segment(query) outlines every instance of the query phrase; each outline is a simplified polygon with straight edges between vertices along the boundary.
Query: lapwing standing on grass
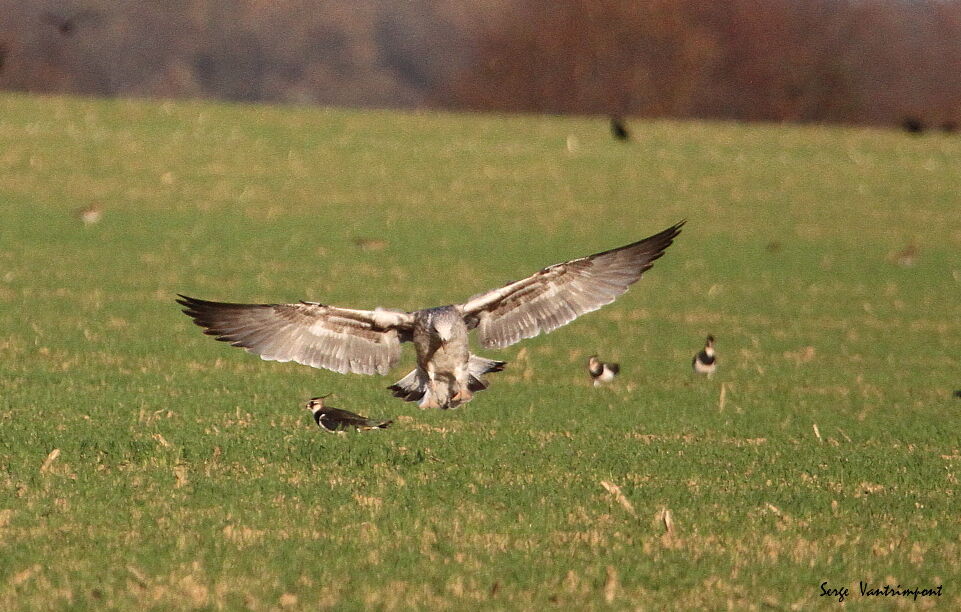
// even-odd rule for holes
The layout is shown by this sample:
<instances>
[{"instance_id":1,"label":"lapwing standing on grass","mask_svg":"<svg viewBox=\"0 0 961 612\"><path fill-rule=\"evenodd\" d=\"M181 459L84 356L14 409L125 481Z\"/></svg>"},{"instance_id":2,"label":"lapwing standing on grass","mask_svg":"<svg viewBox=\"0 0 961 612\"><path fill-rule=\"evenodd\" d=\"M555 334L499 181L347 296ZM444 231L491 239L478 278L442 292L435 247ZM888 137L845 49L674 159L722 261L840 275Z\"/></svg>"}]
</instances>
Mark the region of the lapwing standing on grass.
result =
<instances>
[{"instance_id":1,"label":"lapwing standing on grass","mask_svg":"<svg viewBox=\"0 0 961 612\"><path fill-rule=\"evenodd\" d=\"M588 370L593 382L593 386L598 387L606 383L612 382L619 373L619 364L615 363L608 363L600 361L595 354L588 359Z\"/></svg>"},{"instance_id":2,"label":"lapwing standing on grass","mask_svg":"<svg viewBox=\"0 0 961 612\"><path fill-rule=\"evenodd\" d=\"M501 371L506 363L471 354L467 334L476 328L481 344L487 348L502 348L566 325L580 316L608 304L627 291L660 258L680 232L683 221L659 233L632 244L544 268L531 276L470 297L466 302L408 312L392 309L357 310L309 302L286 304L243 304L212 302L180 295L178 300L187 315L209 335L260 356L263 360L290 361L341 373L386 374L401 359L401 342L412 342L416 350L416 368L389 388L397 398L418 402L421 408L454 408L472 400L474 393L488 388L484 374ZM449 230L457 237L457 227Z\"/></svg>"},{"instance_id":3,"label":"lapwing standing on grass","mask_svg":"<svg viewBox=\"0 0 961 612\"><path fill-rule=\"evenodd\" d=\"M331 394L310 399L304 407L311 411L317 425L326 430L332 432L342 431L352 428L358 431L365 431L377 429L385 429L392 424L393 420L380 421L367 418L349 411L325 405L324 400Z\"/></svg>"},{"instance_id":4,"label":"lapwing standing on grass","mask_svg":"<svg viewBox=\"0 0 961 612\"><path fill-rule=\"evenodd\" d=\"M692 361L693 371L698 374L703 374L710 378L715 374L717 366L717 362L714 348L715 340L712 335L708 335L706 341L704 348L695 355Z\"/></svg>"}]
</instances>

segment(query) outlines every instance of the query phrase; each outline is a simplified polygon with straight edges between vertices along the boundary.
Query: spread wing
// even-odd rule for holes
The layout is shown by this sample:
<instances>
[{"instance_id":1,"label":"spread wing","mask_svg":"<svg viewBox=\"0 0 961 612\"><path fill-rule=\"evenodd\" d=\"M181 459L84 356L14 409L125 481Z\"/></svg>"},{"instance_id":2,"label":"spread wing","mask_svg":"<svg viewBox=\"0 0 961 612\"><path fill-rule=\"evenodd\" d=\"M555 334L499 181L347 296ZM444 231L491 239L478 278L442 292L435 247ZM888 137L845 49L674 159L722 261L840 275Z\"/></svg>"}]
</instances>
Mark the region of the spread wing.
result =
<instances>
[{"instance_id":1,"label":"spread wing","mask_svg":"<svg viewBox=\"0 0 961 612\"><path fill-rule=\"evenodd\" d=\"M373 311L348 309L307 302L292 304L239 304L212 302L180 295L177 302L185 307L184 312L209 335L260 356L265 360L285 362L289 361L342 373L385 374L398 362L401 351L400 342L410 339L414 316L404 312L379 309Z\"/></svg>"},{"instance_id":2,"label":"spread wing","mask_svg":"<svg viewBox=\"0 0 961 612\"><path fill-rule=\"evenodd\" d=\"M459 307L470 327L477 327L480 340L485 347L505 347L527 338L549 332L570 322L581 315L598 309L619 297L651 267L680 232L683 221L657 234L632 244L586 257L548 267L527 278L475 296Z\"/></svg>"}]
</instances>

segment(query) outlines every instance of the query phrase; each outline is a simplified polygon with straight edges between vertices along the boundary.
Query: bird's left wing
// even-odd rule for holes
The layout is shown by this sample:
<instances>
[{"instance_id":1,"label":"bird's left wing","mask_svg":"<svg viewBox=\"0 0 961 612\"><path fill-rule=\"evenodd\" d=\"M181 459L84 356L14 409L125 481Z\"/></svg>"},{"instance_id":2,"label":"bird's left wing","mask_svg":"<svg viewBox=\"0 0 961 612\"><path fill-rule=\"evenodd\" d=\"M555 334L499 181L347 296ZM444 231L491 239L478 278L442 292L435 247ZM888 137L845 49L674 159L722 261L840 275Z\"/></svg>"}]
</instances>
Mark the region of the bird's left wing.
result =
<instances>
[{"instance_id":1,"label":"bird's left wing","mask_svg":"<svg viewBox=\"0 0 961 612\"><path fill-rule=\"evenodd\" d=\"M185 307L184 312L209 335L260 356L264 359L283 362L292 361L309 366L328 369L340 373L385 374L398 362L401 352L400 342L409 340L413 324L413 316L405 312L381 309L372 311L348 309L307 302L292 304L238 304L207 301L180 295L177 302Z\"/></svg>"},{"instance_id":2,"label":"bird's left wing","mask_svg":"<svg viewBox=\"0 0 961 612\"><path fill-rule=\"evenodd\" d=\"M486 347L506 347L523 339L549 332L572 321L581 315L598 309L619 297L651 267L680 232L683 221L663 231L633 244L548 267L529 277L475 296L458 307L471 328L477 327L481 343Z\"/></svg>"}]
</instances>

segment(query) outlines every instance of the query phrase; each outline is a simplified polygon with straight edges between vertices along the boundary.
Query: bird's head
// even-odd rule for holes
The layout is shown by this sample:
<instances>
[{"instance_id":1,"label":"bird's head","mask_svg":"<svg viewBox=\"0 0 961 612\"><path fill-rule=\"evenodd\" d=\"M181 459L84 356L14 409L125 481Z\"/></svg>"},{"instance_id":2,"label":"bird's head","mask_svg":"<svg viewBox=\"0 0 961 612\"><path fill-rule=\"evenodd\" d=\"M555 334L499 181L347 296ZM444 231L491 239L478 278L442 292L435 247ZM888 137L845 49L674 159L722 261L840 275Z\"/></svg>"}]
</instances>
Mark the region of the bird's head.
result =
<instances>
[{"instance_id":1,"label":"bird's head","mask_svg":"<svg viewBox=\"0 0 961 612\"><path fill-rule=\"evenodd\" d=\"M596 354L589 357L588 364L589 368L592 370L596 369L599 366L600 362Z\"/></svg>"},{"instance_id":2,"label":"bird's head","mask_svg":"<svg viewBox=\"0 0 961 612\"><path fill-rule=\"evenodd\" d=\"M713 335L708 335L706 339L706 345L707 347L711 347L713 348L715 341L715 337L714 339Z\"/></svg>"},{"instance_id":3,"label":"bird's head","mask_svg":"<svg viewBox=\"0 0 961 612\"><path fill-rule=\"evenodd\" d=\"M453 308L441 310L433 315L431 321L431 326L441 341L446 342L451 340L454 335L454 327L457 321L459 315Z\"/></svg>"},{"instance_id":4,"label":"bird's head","mask_svg":"<svg viewBox=\"0 0 961 612\"><path fill-rule=\"evenodd\" d=\"M305 409L315 412L324 409L325 405L324 400L334 394L327 394L327 395L311 398L305 405Z\"/></svg>"}]
</instances>

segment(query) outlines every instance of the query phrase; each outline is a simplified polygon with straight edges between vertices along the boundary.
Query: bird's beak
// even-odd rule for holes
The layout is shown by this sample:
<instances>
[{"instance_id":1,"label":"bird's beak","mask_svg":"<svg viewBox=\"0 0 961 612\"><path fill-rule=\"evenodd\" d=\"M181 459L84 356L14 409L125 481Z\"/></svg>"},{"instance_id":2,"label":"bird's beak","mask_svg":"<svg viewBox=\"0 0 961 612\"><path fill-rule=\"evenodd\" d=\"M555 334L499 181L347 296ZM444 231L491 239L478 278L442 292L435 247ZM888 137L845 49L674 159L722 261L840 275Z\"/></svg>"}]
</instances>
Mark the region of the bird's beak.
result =
<instances>
[{"instance_id":1,"label":"bird's beak","mask_svg":"<svg viewBox=\"0 0 961 612\"><path fill-rule=\"evenodd\" d=\"M435 326L435 328L439 337L444 343L450 340L452 336L452 327L449 325L443 324L445 325Z\"/></svg>"}]
</instances>

